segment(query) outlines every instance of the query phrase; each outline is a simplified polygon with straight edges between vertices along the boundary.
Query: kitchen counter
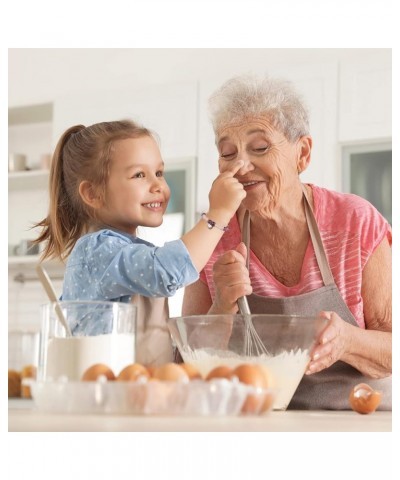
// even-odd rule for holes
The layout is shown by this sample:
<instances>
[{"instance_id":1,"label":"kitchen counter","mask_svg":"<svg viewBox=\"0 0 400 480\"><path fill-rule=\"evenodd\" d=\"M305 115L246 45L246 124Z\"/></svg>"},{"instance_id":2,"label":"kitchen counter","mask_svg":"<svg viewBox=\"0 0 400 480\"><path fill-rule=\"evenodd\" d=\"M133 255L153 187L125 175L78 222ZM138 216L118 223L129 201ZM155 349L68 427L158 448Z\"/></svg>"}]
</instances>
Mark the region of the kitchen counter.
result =
<instances>
[{"instance_id":1,"label":"kitchen counter","mask_svg":"<svg viewBox=\"0 0 400 480\"><path fill-rule=\"evenodd\" d=\"M36 431L98 431L163 432L233 431L238 432L265 431L269 432L288 431L309 432L313 431L338 432L388 432L392 431L392 412L378 412L368 415L363 415L350 411L272 411L263 416L211 417L179 417L119 415L103 415L53 414L36 411L33 402L28 400L9 401L8 430L21 432Z\"/></svg>"}]
</instances>

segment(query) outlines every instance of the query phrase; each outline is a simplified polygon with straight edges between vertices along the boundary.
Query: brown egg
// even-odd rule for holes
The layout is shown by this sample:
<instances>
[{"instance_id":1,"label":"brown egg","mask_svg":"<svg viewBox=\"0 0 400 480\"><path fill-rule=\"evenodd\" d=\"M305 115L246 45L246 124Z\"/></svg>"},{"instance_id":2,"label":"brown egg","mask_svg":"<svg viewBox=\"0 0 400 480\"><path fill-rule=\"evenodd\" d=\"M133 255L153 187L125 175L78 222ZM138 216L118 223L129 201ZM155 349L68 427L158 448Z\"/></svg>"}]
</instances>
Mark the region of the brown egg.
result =
<instances>
[{"instance_id":1,"label":"brown egg","mask_svg":"<svg viewBox=\"0 0 400 480\"><path fill-rule=\"evenodd\" d=\"M257 364L259 368L263 371L266 381L267 388L270 389L274 388L276 386L276 382L274 377L269 368L264 365L260 364ZM271 390L270 392L265 392L265 398L264 403L260 411L262 413L267 411L271 409L273 405L275 397Z\"/></svg>"},{"instance_id":2,"label":"brown egg","mask_svg":"<svg viewBox=\"0 0 400 480\"><path fill-rule=\"evenodd\" d=\"M8 396L9 398L20 397L21 395L21 376L19 372L14 370L8 370Z\"/></svg>"},{"instance_id":3,"label":"brown egg","mask_svg":"<svg viewBox=\"0 0 400 480\"><path fill-rule=\"evenodd\" d=\"M272 373L268 367L264 365L260 364L257 364L257 366L261 369L264 374L266 380L267 386L267 388L273 388L276 386L276 382L274 377Z\"/></svg>"},{"instance_id":4,"label":"brown egg","mask_svg":"<svg viewBox=\"0 0 400 480\"><path fill-rule=\"evenodd\" d=\"M197 379L202 379L202 376L195 366L194 368L194 366L192 364L186 363L182 363L178 365L183 368L187 374L190 380Z\"/></svg>"},{"instance_id":5,"label":"brown egg","mask_svg":"<svg viewBox=\"0 0 400 480\"><path fill-rule=\"evenodd\" d=\"M143 365L136 363L127 366L122 370L121 371L116 379L118 381L134 381L138 379L141 375L147 378L151 377L147 369Z\"/></svg>"},{"instance_id":6,"label":"brown egg","mask_svg":"<svg viewBox=\"0 0 400 480\"><path fill-rule=\"evenodd\" d=\"M27 365L22 369L21 376L22 379L27 378L36 378L36 372L37 370L35 366L31 365ZM32 398L31 394L31 390L29 385L25 385L22 381L21 386L21 394L22 398Z\"/></svg>"},{"instance_id":7,"label":"brown egg","mask_svg":"<svg viewBox=\"0 0 400 480\"><path fill-rule=\"evenodd\" d=\"M268 387L268 381L263 369L257 364L241 364L233 370L232 375L237 377L241 383L264 389ZM269 405L265 403L265 395L255 395L249 394L242 408L242 412L247 413L257 413L269 407Z\"/></svg>"},{"instance_id":8,"label":"brown egg","mask_svg":"<svg viewBox=\"0 0 400 480\"><path fill-rule=\"evenodd\" d=\"M147 370L151 378L152 376L153 378L154 372L157 367L153 365L145 365L145 367Z\"/></svg>"},{"instance_id":9,"label":"brown egg","mask_svg":"<svg viewBox=\"0 0 400 480\"><path fill-rule=\"evenodd\" d=\"M157 367L154 371L152 378L157 380L170 381L176 381L189 380L188 374L186 372L180 365L171 362Z\"/></svg>"},{"instance_id":10,"label":"brown egg","mask_svg":"<svg viewBox=\"0 0 400 480\"><path fill-rule=\"evenodd\" d=\"M223 365L216 367L210 371L206 377L207 382L208 381L214 378L223 378L230 379L232 375L233 370L230 367Z\"/></svg>"},{"instance_id":11,"label":"brown egg","mask_svg":"<svg viewBox=\"0 0 400 480\"><path fill-rule=\"evenodd\" d=\"M381 391L376 391L366 383L360 383L353 388L350 394L349 398L349 402L352 409L357 412L361 414L368 414L374 412L380 404L382 395Z\"/></svg>"},{"instance_id":12,"label":"brown egg","mask_svg":"<svg viewBox=\"0 0 400 480\"><path fill-rule=\"evenodd\" d=\"M36 378L36 372L37 370L35 366L33 365L27 365L22 369L21 376L23 378Z\"/></svg>"},{"instance_id":13,"label":"brown egg","mask_svg":"<svg viewBox=\"0 0 400 480\"><path fill-rule=\"evenodd\" d=\"M268 387L268 381L263 368L262 368L257 364L241 364L234 369L231 376L237 376L239 380L243 383L257 387L266 388Z\"/></svg>"},{"instance_id":14,"label":"brown egg","mask_svg":"<svg viewBox=\"0 0 400 480\"><path fill-rule=\"evenodd\" d=\"M82 376L81 380L84 381L95 381L101 376L105 376L109 381L115 380L115 376L113 372L107 365L102 364L98 363L100 364L95 364L90 367L86 370Z\"/></svg>"}]
</instances>

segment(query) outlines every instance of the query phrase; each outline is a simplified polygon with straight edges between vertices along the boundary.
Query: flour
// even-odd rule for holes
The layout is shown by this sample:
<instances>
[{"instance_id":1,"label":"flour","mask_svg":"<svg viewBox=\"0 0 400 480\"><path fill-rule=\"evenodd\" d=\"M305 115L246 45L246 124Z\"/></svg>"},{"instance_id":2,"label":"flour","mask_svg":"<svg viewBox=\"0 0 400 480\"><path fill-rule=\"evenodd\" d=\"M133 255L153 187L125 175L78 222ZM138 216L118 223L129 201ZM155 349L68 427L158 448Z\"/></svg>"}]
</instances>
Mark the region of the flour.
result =
<instances>
[{"instance_id":1,"label":"flour","mask_svg":"<svg viewBox=\"0 0 400 480\"><path fill-rule=\"evenodd\" d=\"M129 364L134 363L135 359L135 338L133 334L102 334L104 335L71 337L65 338L53 338L48 340L47 356L44 367L44 378L41 380L56 380L60 377L66 377L71 381L76 381L81 379L82 375L87 368L97 363L102 363L111 368L116 376L117 376L122 369Z\"/></svg>"},{"instance_id":2,"label":"flour","mask_svg":"<svg viewBox=\"0 0 400 480\"><path fill-rule=\"evenodd\" d=\"M310 359L308 350L300 350L295 353L293 351L285 352L275 356L262 355L252 357L240 356L230 351L207 349L188 352L181 352L185 362L193 364L200 372L205 377L214 368L220 365L226 365L234 369L238 364L249 363L258 363L267 367L273 378L274 384L272 387L276 389L276 396L273 408L275 410L285 410L294 394L296 389L302 378Z\"/></svg>"}]
</instances>

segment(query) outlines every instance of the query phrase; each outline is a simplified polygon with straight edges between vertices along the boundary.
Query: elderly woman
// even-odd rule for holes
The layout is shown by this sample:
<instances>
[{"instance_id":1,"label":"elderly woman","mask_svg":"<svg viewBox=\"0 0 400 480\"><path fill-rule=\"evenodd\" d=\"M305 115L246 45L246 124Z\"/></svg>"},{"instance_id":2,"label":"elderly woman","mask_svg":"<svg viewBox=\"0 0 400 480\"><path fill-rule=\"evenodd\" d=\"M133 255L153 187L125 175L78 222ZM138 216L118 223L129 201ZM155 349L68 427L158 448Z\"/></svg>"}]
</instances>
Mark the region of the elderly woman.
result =
<instances>
[{"instance_id":1,"label":"elderly woman","mask_svg":"<svg viewBox=\"0 0 400 480\"><path fill-rule=\"evenodd\" d=\"M391 409L391 229L389 224L369 202L355 195L338 193L312 184L302 184L299 175L309 166L312 146L307 111L300 98L289 83L268 78L238 77L228 81L210 98L210 107L219 155L219 167L222 172L235 160L242 159L245 163L236 176L244 186L247 194L198 281L186 288L183 309L184 315L228 313L238 313L238 298L247 294L251 313L267 313L309 315L322 314L329 319L328 325L320 337L307 370L289 406L295 409L347 409L349 392L356 383L365 382L384 392L380 409ZM248 229L252 245L245 247L243 234Z\"/></svg>"}]
</instances>

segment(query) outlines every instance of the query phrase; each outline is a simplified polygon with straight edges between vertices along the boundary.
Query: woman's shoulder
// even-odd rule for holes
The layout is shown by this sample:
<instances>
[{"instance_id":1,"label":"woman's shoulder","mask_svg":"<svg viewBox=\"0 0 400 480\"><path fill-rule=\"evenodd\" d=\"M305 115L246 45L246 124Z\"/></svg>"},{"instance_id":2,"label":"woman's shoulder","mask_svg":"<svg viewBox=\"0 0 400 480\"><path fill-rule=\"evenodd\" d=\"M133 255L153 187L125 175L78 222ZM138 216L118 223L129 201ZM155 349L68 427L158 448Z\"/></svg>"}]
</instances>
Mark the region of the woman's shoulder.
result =
<instances>
[{"instance_id":1,"label":"woman's shoulder","mask_svg":"<svg viewBox=\"0 0 400 480\"><path fill-rule=\"evenodd\" d=\"M376 208L367 200L357 195L349 193L343 193L312 185L310 185L312 189L313 195L315 215L320 229L333 232L345 232L363 237L368 244L373 237L378 241L386 235L391 243L391 228L388 222Z\"/></svg>"},{"instance_id":2,"label":"woman's shoulder","mask_svg":"<svg viewBox=\"0 0 400 480\"><path fill-rule=\"evenodd\" d=\"M375 219L379 217L383 218L377 209L367 200L357 195L350 193L343 193L312 185L310 185L313 193L314 207L316 216L322 220L324 219L337 222L341 218L346 219L353 218L358 221L368 217Z\"/></svg>"},{"instance_id":3,"label":"woman's shoulder","mask_svg":"<svg viewBox=\"0 0 400 480\"><path fill-rule=\"evenodd\" d=\"M336 191L310 184L309 185L312 189L314 201L317 207L326 209L339 207L352 210L362 208L375 209L371 203L365 199L357 195L350 193L344 193Z\"/></svg>"}]
</instances>

